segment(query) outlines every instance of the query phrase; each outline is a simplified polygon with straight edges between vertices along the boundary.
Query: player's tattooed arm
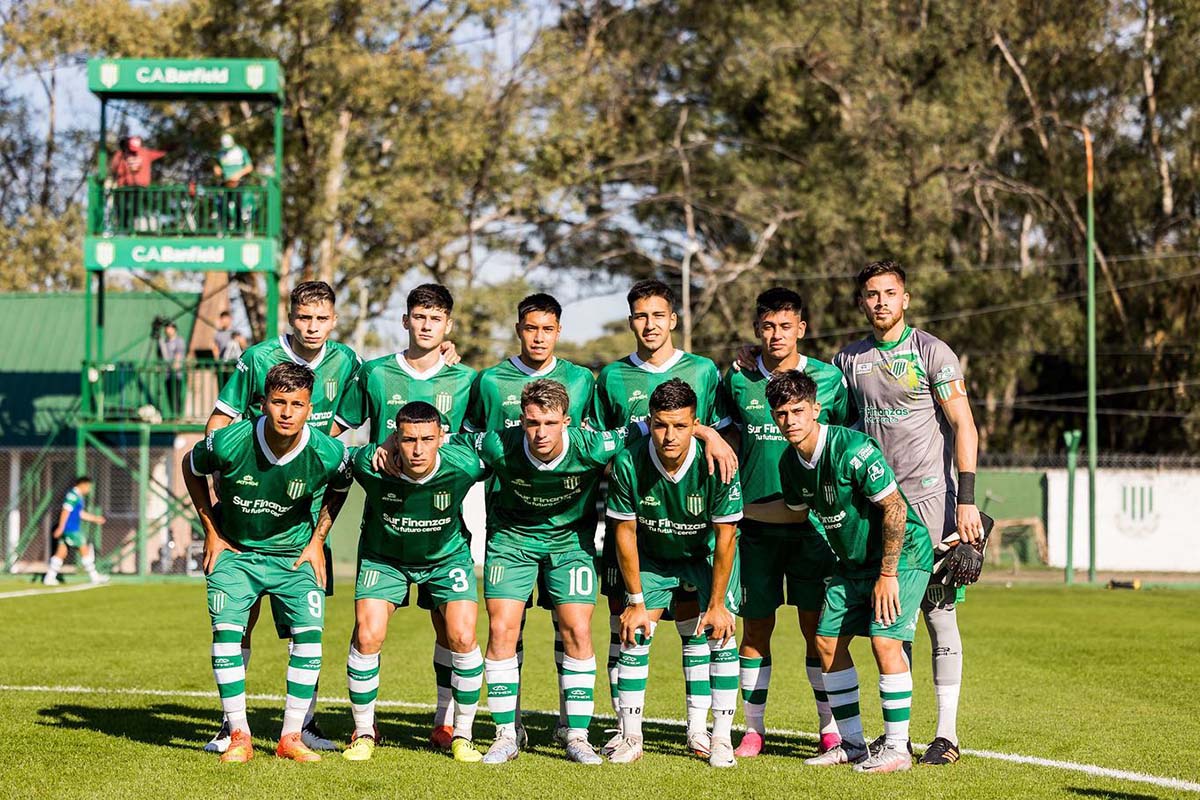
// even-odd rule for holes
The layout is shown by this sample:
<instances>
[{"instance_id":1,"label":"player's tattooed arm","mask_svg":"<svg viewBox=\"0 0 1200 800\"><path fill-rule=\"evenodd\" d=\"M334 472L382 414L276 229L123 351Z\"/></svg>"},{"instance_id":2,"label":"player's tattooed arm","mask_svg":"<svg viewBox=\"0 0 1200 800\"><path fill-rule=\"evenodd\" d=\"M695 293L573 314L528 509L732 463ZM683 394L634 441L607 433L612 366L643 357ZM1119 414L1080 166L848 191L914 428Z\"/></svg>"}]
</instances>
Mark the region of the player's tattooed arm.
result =
<instances>
[{"instance_id":1,"label":"player's tattooed arm","mask_svg":"<svg viewBox=\"0 0 1200 800\"><path fill-rule=\"evenodd\" d=\"M905 534L907 513L907 504L898 489L875 503L882 509L882 555L880 573L873 592L873 604L876 622L889 626L894 623L901 613L898 582L898 567Z\"/></svg>"}]
</instances>

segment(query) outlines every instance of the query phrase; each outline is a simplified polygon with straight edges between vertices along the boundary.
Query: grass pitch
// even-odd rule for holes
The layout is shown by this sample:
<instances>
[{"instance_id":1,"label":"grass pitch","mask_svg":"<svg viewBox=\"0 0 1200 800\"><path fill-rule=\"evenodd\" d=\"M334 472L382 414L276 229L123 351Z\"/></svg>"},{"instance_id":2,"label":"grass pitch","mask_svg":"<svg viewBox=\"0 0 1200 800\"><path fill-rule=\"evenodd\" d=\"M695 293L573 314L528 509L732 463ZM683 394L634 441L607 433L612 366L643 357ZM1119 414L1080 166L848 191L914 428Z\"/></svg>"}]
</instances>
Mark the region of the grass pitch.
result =
<instances>
[{"instance_id":1,"label":"grass pitch","mask_svg":"<svg viewBox=\"0 0 1200 800\"><path fill-rule=\"evenodd\" d=\"M219 710L209 665L209 630L202 583L115 583L93 591L0 599L5 646L0 652L0 797L349 798L376 796L569 800L609 797L988 797L1151 798L1199 795L1200 724L1196 720L1200 630L1196 593L1181 591L1109 592L1088 589L976 587L960 610L966 653L966 676L959 725L963 748L1070 762L1071 769L967 755L955 766L888 776L858 776L846 768L805 768L799 760L813 752L813 739L795 735L768 737L768 755L715 771L686 753L678 724L647 724L647 757L635 766L586 768L567 763L551 739L553 715L526 713L532 748L506 766L461 765L424 747L434 693L428 618L414 608L397 612L384 653L380 701L379 719L387 745L368 763L351 764L334 755L312 766L277 761L271 753L282 715L282 699L251 699L250 718L259 752L249 766L224 766L200 749L217 725ZM792 617L785 608L776 636L767 726L801 732L815 730L815 713L803 669L803 647ZM344 660L352 619L351 581L343 578L328 606L322 697L321 721L327 733L344 744L352 726L345 695ZM525 709L557 709L549 615L539 609L530 614L523 692ZM683 715L678 640L668 626L653 645L647 714L672 720ZM259 628L247 689L254 695L283 695L286 649L267 624ZM930 741L936 718L923 628L916 644L913 742ZM856 647L868 737L882 731L873 666L866 646ZM1169 779L1154 783L1082 769L1097 767ZM476 728L477 741L486 748L493 727L482 709ZM597 712L609 713L604 675L597 684ZM0 593L32 588L30 583L0 579ZM607 648L607 633L595 637L601 665ZM603 718L593 725L593 742L603 741Z\"/></svg>"}]
</instances>

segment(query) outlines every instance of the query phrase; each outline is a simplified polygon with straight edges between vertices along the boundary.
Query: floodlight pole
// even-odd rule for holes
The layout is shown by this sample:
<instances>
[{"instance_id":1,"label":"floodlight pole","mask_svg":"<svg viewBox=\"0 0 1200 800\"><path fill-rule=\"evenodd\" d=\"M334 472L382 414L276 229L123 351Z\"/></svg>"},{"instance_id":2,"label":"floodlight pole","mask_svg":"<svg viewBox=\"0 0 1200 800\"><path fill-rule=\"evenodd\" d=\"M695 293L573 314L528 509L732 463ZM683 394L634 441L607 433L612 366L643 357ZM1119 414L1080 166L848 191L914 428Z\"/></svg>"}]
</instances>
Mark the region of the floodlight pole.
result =
<instances>
[{"instance_id":1,"label":"floodlight pole","mask_svg":"<svg viewBox=\"0 0 1200 800\"><path fill-rule=\"evenodd\" d=\"M1089 554L1088 583L1096 583L1096 475L1098 456L1098 433L1096 399L1097 391L1096 348L1095 236L1094 231L1094 181L1092 137L1087 125L1081 125L1085 147L1087 174L1087 407L1088 507Z\"/></svg>"}]
</instances>

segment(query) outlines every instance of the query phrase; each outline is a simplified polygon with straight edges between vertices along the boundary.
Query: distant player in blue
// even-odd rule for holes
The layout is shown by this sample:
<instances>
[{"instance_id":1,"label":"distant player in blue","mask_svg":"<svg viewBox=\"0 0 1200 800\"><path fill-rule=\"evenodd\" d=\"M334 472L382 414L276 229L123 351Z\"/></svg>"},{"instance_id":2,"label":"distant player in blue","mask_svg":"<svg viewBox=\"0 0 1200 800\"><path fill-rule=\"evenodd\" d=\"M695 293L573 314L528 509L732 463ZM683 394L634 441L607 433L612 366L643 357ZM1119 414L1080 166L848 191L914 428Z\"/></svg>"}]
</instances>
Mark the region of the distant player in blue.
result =
<instances>
[{"instance_id":1,"label":"distant player in blue","mask_svg":"<svg viewBox=\"0 0 1200 800\"><path fill-rule=\"evenodd\" d=\"M97 572L95 565L95 553L81 528L82 521L103 525L106 521L104 517L91 514L84 510L85 499L92 489L92 479L86 475L77 477L72 487L65 495L53 537L58 542L43 581L44 585L56 585L60 583L58 576L70 547L78 548L80 562L89 575L92 583L107 583L110 577Z\"/></svg>"}]
</instances>

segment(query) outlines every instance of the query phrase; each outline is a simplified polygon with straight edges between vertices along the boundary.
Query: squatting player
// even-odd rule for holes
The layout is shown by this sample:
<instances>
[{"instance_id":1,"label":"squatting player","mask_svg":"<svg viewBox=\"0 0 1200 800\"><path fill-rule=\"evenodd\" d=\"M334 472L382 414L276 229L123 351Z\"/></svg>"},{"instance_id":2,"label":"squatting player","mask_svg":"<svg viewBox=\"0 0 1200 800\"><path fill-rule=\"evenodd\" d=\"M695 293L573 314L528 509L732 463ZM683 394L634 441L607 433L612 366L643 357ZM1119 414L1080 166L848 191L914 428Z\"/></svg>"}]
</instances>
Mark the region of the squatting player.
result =
<instances>
[{"instance_id":1,"label":"squatting player","mask_svg":"<svg viewBox=\"0 0 1200 800\"><path fill-rule=\"evenodd\" d=\"M94 485L89 476L81 475L75 479L71 489L65 495L62 503L58 522L52 534L57 543L43 579L43 585L56 585L60 583L58 575L68 554L68 547L77 548L81 565L89 574L92 583L107 583L110 577L97 571L95 565L95 552L82 530L81 521L102 525L106 522L105 517L85 511L86 498Z\"/></svg>"},{"instance_id":2,"label":"squatting player","mask_svg":"<svg viewBox=\"0 0 1200 800\"><path fill-rule=\"evenodd\" d=\"M779 460L783 499L759 504L759 518L782 522L815 516L838 559L817 627L817 643L822 662L823 682L841 738L839 745L804 762L815 766L853 763L859 772L890 772L911 769L908 733L913 683L904 646L915 634L917 611L932 569L932 549L926 529L909 506L877 444L865 433L819 422L820 408L815 380L795 370L774 376L765 390L775 423L791 447ZM859 714L859 682L848 647L855 636L869 636L880 675L879 684L885 735L868 749Z\"/></svg>"},{"instance_id":3,"label":"squatting player","mask_svg":"<svg viewBox=\"0 0 1200 800\"><path fill-rule=\"evenodd\" d=\"M736 522L742 518L741 488L736 476L727 484L706 469L702 445L695 440L697 395L683 380L671 379L655 388L649 402L651 440L635 443L615 461L609 488L607 515L616 521L615 546L626 589L626 608L622 615L618 684L622 738L609 757L614 763L630 763L641 758L643 749L642 724L650 646L655 626L672 601L674 591L684 585L695 586L703 610L690 634L705 637L710 660L713 722L708 763L715 767L735 766L731 732L737 697L736 614L741 590L738 575Z\"/></svg>"},{"instance_id":4,"label":"squatting player","mask_svg":"<svg viewBox=\"0 0 1200 800\"><path fill-rule=\"evenodd\" d=\"M205 531L204 567L207 577L207 596L213 631L212 666L231 737L221 762L240 763L252 759L253 749L246 713L246 675L240 643L252 609L264 593L275 603L276 625L286 625L291 640L283 726L275 755L297 761L318 761L320 756L303 743L301 731L321 669L324 615L325 539L352 481L347 452L341 443L306 424L310 412L314 373L305 366L287 362L270 368L264 382L263 416L255 420L244 420L210 434L195 446L182 465L186 486ZM219 473L220 515L211 505L207 475ZM312 512L314 499L323 494L323 501L315 527Z\"/></svg>"},{"instance_id":5,"label":"squatting player","mask_svg":"<svg viewBox=\"0 0 1200 800\"><path fill-rule=\"evenodd\" d=\"M857 276L859 305L873 329L871 335L843 349L832 361L844 373L862 416L862 429L879 442L902 490L930 534L934 547L956 530L965 541L973 542L983 535L981 520L975 503L974 490L978 438L959 360L946 344L927 332L907 326L904 314L910 302L904 270L893 261L868 264ZM937 735L920 759L921 764L940 765L955 763L960 757L956 721L962 674L962 647L955 606L958 597L937 582L929 586L921 605L932 648L932 669L938 710Z\"/></svg>"},{"instance_id":6,"label":"squatting player","mask_svg":"<svg viewBox=\"0 0 1200 800\"><path fill-rule=\"evenodd\" d=\"M753 369L729 369L724 380L727 408L734 423L723 431L737 441L742 488L746 507L738 538L743 594L740 615L745 623L740 652L740 680L747 730L734 755L747 758L760 754L764 745L764 718L772 669L771 641L777 609L786 601L797 608L799 622L806 646L806 673L817 703L821 753L838 744L837 730L824 690L816 641L817 620L824 600L825 582L831 574L835 557L820 532L808 520L798 525L777 525L756 518L753 505L782 497L778 461L790 447L775 425L766 397L766 386L773 375L795 369L808 375L816 382L821 422L845 425L850 413L845 379L834 366L799 353L796 345L806 330L801 296L787 288L772 288L757 296L754 327L762 345Z\"/></svg>"},{"instance_id":7,"label":"squatting player","mask_svg":"<svg viewBox=\"0 0 1200 800\"><path fill-rule=\"evenodd\" d=\"M411 582L426 590L443 620L451 662L454 717L451 750L456 761L479 762L483 756L471 743L483 672L483 659L476 641L477 591L474 563L459 512L468 490L488 472L470 444L443 444L442 415L428 402L417 401L404 404L394 415L393 452L401 470L398 479L372 469L373 446L359 448L352 458L353 474L366 493L358 551L358 571L355 593L355 624L347 664L348 685L355 729L351 744L342 754L349 761L370 760L379 737L375 725L375 705L379 686L380 654L392 613L406 602Z\"/></svg>"},{"instance_id":8,"label":"squatting player","mask_svg":"<svg viewBox=\"0 0 1200 800\"><path fill-rule=\"evenodd\" d=\"M629 326L635 337L636 351L604 368L598 377L589 424L598 429L610 429L640 423L648 418L648 403L653 389L673 377L688 383L697 394L696 416L700 423L720 429L729 424L723 410L719 370L710 359L675 349L671 335L677 324L674 292L663 282L651 279L638 282L628 291ZM673 612L681 639L687 721L687 744L696 754L706 758L709 753L708 715L711 704L708 645L704 636L696 633L696 620L700 612L694 592L681 590L676 596ZM602 592L607 596L610 614L610 641L608 669L612 703L619 720L617 689L617 664L620 647L620 615L624 607L625 589L616 559L616 548L605 545L603 551ZM731 471L737 457L724 442L712 444L705 453L710 462L718 459L726 465L722 471ZM622 740L620 731L603 747L606 754ZM613 541L614 523L607 521L605 542Z\"/></svg>"},{"instance_id":9,"label":"squatting player","mask_svg":"<svg viewBox=\"0 0 1200 800\"><path fill-rule=\"evenodd\" d=\"M523 298L517 306L516 332L520 343L520 352L479 373L472 388L464 426L469 431L502 430L520 425L520 397L525 385L534 380L544 378L556 381L566 387L570 400L569 415L572 425L578 426L586 419L590 410L595 380L590 370L556 357L555 347L562 330L561 321L562 309L556 298L544 293L536 293ZM543 584L538 589L539 605L550 610L555 633L555 668L561 674L564 651L557 616ZM560 695L559 719L555 729L555 738L564 744L567 728L566 708ZM519 745L521 744L523 727L520 723L520 700L519 696L516 713ZM491 494L498 486L494 480L488 484L489 494L484 500L490 512ZM517 642L517 658L520 666L524 657L522 635Z\"/></svg>"},{"instance_id":10,"label":"squatting player","mask_svg":"<svg viewBox=\"0 0 1200 800\"><path fill-rule=\"evenodd\" d=\"M446 358L447 338L454 326L453 313L454 301L450 291L440 284L423 284L409 292L403 323L410 339L404 351L365 362L350 383L339 405L336 420L339 426L352 429L368 422L371 442L382 444L394 431L396 410L409 402L423 401L435 406L441 416L443 430L452 434L458 432L463 424L475 371L461 363L450 364ZM435 634L433 665L438 699L429 741L440 749L449 749L453 738L452 657L445 621L423 584L418 591L418 606L429 610Z\"/></svg>"},{"instance_id":11,"label":"squatting player","mask_svg":"<svg viewBox=\"0 0 1200 800\"><path fill-rule=\"evenodd\" d=\"M343 392L361 362L351 348L329 338L337 323L334 292L328 284L318 281L298 283L289 296L291 333L252 345L238 358L234 372L222 388L206 426L206 434L211 434L242 418L256 418L263 413L260 406L265 396L265 380L270 369L277 364L292 363L308 367L315 375L308 426L335 437L340 431L334 423L334 415ZM315 692L304 723L303 738L308 748L333 751L337 747L324 734L315 720L316 696ZM251 651L251 634L258 620L260 605L256 603L251 609L241 653L244 667L248 668ZM223 722L220 730L204 748L210 752L224 752L230 741L227 722ZM328 571L323 585L327 596L333 593L332 557L326 550L325 561ZM272 608L276 620L287 611L275 602ZM287 628L276 625L280 638L288 638ZM314 517L322 499L319 494L314 497Z\"/></svg>"}]
</instances>

